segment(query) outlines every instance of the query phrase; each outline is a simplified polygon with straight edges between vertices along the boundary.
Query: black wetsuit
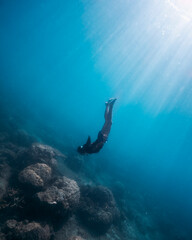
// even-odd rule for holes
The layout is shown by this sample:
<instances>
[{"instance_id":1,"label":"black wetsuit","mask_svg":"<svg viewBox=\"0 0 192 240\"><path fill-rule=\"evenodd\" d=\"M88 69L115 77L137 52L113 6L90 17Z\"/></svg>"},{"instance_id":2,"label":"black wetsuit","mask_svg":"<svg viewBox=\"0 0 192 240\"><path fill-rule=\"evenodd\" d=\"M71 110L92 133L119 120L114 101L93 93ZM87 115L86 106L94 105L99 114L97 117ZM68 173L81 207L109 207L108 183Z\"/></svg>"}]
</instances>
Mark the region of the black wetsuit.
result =
<instances>
[{"instance_id":1,"label":"black wetsuit","mask_svg":"<svg viewBox=\"0 0 192 240\"><path fill-rule=\"evenodd\" d=\"M85 152L91 154L91 153L95 153L99 152L107 141L107 137L105 137L101 131L98 134L98 136L95 142L91 143L91 140L90 135L88 138L86 144L83 145L83 150L84 148Z\"/></svg>"}]
</instances>

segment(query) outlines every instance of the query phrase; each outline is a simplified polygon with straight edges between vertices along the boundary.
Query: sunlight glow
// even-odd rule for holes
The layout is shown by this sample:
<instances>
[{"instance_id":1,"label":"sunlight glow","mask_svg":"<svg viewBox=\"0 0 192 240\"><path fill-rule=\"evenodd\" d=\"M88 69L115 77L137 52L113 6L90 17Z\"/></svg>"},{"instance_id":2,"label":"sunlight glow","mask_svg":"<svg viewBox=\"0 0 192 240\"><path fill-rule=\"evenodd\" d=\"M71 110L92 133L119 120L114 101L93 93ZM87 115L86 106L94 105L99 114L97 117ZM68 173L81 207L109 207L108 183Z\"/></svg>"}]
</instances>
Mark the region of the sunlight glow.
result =
<instances>
[{"instance_id":1,"label":"sunlight glow","mask_svg":"<svg viewBox=\"0 0 192 240\"><path fill-rule=\"evenodd\" d=\"M192 109L191 105L192 99L192 41L192 24L190 20L188 12L191 12L192 2L185 0L155 0L157 1L150 0L147 2L138 0L133 2L128 0L113 0L104 2L99 0L91 4L85 1L86 9L84 18L87 31L87 40L91 43L93 50L93 56L95 63L95 68L103 75L103 81L107 81L111 88L114 96L118 97L125 104L140 104L148 111L156 115L165 110L170 111L179 108L183 111L188 111L192 113ZM185 13L185 9L190 10Z\"/></svg>"},{"instance_id":2,"label":"sunlight glow","mask_svg":"<svg viewBox=\"0 0 192 240\"><path fill-rule=\"evenodd\" d=\"M190 0L168 0L168 2L174 9L175 7L175 9L180 15L188 20L191 20L192 18L192 1Z\"/></svg>"}]
</instances>

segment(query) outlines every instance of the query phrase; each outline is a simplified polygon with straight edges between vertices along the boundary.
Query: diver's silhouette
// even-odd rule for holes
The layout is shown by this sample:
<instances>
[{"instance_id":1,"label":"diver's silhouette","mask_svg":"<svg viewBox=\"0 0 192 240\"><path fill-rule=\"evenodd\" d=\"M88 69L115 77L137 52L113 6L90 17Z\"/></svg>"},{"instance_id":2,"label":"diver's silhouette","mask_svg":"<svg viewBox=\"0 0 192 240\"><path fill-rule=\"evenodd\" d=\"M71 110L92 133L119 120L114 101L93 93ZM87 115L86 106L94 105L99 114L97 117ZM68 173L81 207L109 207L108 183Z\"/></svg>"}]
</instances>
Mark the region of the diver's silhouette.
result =
<instances>
[{"instance_id":1,"label":"diver's silhouette","mask_svg":"<svg viewBox=\"0 0 192 240\"><path fill-rule=\"evenodd\" d=\"M109 99L108 102L104 103L106 104L105 115L104 113L105 122L103 127L101 131L99 131L98 136L95 142L91 143L91 139L89 135L87 141L84 145L78 147L77 150L80 154L90 154L99 152L104 145L107 141L108 135L109 135L112 123L112 112L113 106L116 100L116 98L111 98L113 99Z\"/></svg>"}]
</instances>

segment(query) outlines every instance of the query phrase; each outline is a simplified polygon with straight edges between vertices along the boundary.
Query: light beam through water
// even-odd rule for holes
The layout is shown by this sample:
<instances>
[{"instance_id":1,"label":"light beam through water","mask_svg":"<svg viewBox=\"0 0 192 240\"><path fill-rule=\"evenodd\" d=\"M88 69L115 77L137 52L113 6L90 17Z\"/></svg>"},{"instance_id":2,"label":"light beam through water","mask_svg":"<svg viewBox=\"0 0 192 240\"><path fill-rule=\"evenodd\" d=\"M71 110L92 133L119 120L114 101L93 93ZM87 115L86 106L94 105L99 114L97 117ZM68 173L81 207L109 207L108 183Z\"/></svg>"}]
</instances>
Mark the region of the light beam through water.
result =
<instances>
[{"instance_id":1,"label":"light beam through water","mask_svg":"<svg viewBox=\"0 0 192 240\"><path fill-rule=\"evenodd\" d=\"M190 102L192 99L192 78L191 64L192 56L191 52L192 46L192 25L189 17L181 15L180 1L147 1L134 1L134 5L131 1L124 0L118 1L104 1L99 0L91 4L85 0L85 7L86 9L84 19L87 31L87 39L92 42L93 54L96 62L95 67L103 76L103 81L105 81L113 88L114 96L119 97L124 104L133 103L141 104L146 110L156 115L164 110L170 111L176 108L192 113ZM184 1L187 7L188 1ZM176 12L176 8L180 10Z\"/></svg>"}]
</instances>

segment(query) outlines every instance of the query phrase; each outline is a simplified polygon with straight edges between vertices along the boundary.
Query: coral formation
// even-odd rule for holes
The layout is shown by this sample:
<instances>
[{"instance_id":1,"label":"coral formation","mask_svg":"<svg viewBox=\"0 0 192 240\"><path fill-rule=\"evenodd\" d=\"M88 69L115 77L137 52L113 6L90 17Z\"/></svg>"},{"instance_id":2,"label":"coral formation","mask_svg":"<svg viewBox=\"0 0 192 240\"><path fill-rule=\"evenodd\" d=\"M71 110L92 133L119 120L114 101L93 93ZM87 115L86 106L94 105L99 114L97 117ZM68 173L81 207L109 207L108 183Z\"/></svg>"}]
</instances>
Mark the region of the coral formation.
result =
<instances>
[{"instance_id":1,"label":"coral formation","mask_svg":"<svg viewBox=\"0 0 192 240\"><path fill-rule=\"evenodd\" d=\"M26 221L22 222L17 222L17 221L13 219L6 221L6 225L4 230L7 235L7 239L21 240L50 240L51 235L49 226L47 225L43 226L40 224L36 222L30 222Z\"/></svg>"},{"instance_id":2,"label":"coral formation","mask_svg":"<svg viewBox=\"0 0 192 240\"><path fill-rule=\"evenodd\" d=\"M111 191L105 187L99 186L97 187L85 186L81 188L81 197L79 207L79 215L81 218L87 225L92 227L96 229L96 231L105 231L109 228L116 218L118 218L119 213L117 209L115 201L113 195Z\"/></svg>"},{"instance_id":3,"label":"coral formation","mask_svg":"<svg viewBox=\"0 0 192 240\"><path fill-rule=\"evenodd\" d=\"M56 166L57 164L56 157L57 155L55 150L51 147L50 146L39 143L33 143L29 149L28 149L26 153L26 157L30 162L37 163L44 163L50 166Z\"/></svg>"},{"instance_id":4,"label":"coral formation","mask_svg":"<svg viewBox=\"0 0 192 240\"><path fill-rule=\"evenodd\" d=\"M74 236L69 239L67 240L85 240L79 236Z\"/></svg>"},{"instance_id":5,"label":"coral formation","mask_svg":"<svg viewBox=\"0 0 192 240\"><path fill-rule=\"evenodd\" d=\"M45 209L50 213L61 217L66 215L69 211L73 211L77 206L79 202L80 195L80 191L78 186L76 182L75 181L65 177L60 177L49 187L44 191L36 194L36 198L37 202L41 207Z\"/></svg>"},{"instance_id":6,"label":"coral formation","mask_svg":"<svg viewBox=\"0 0 192 240\"><path fill-rule=\"evenodd\" d=\"M20 182L21 182L30 186L34 188L39 188L44 187L44 186L51 178L52 170L48 165L41 163L36 163L38 164L31 165L27 167L22 171L20 172L19 177Z\"/></svg>"},{"instance_id":7,"label":"coral formation","mask_svg":"<svg viewBox=\"0 0 192 240\"><path fill-rule=\"evenodd\" d=\"M10 167L5 163L1 163L0 166L0 200L2 199L7 190L9 178L10 178Z\"/></svg>"},{"instance_id":8,"label":"coral formation","mask_svg":"<svg viewBox=\"0 0 192 240\"><path fill-rule=\"evenodd\" d=\"M153 234L153 229L155 229L149 216L144 214L134 201L135 205L127 204L125 185L120 182L115 182L109 184L105 187L98 184L98 177L94 175L95 171L93 165L85 164L85 159L79 156L75 153L70 153L67 157L62 153L50 146L41 143L37 143L35 139L29 135L24 130L20 130L10 128L9 132L0 132L0 220L0 239L5 240L84 240L106 240L110 239L119 240L149 239L148 235L151 231L156 240L159 234Z\"/></svg>"}]
</instances>

